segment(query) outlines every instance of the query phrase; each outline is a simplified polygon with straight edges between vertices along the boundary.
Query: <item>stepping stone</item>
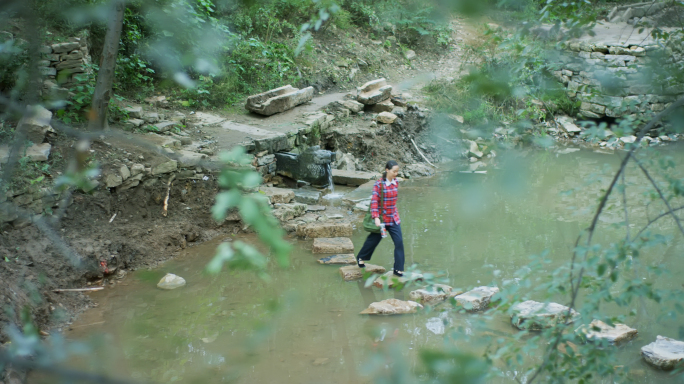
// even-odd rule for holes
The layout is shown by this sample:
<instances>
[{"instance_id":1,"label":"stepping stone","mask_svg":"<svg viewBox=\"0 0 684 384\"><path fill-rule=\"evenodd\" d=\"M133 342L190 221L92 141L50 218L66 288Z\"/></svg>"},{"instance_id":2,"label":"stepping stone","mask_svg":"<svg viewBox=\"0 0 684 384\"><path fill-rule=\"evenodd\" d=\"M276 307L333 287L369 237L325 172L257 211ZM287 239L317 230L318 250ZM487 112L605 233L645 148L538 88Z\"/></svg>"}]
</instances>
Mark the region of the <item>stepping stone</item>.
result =
<instances>
[{"instance_id":1,"label":"stepping stone","mask_svg":"<svg viewBox=\"0 0 684 384\"><path fill-rule=\"evenodd\" d=\"M645 361L658 368L665 370L671 370L681 365L684 360L684 342L658 335L656 341L649 344L641 348L641 354Z\"/></svg>"},{"instance_id":2,"label":"stepping stone","mask_svg":"<svg viewBox=\"0 0 684 384\"><path fill-rule=\"evenodd\" d=\"M370 264L366 264L365 268L359 268L357 265L341 267L340 269L340 273L345 281L350 281L357 280L363 278L364 274L368 272L375 274L385 273L386 271L385 267Z\"/></svg>"},{"instance_id":3,"label":"stepping stone","mask_svg":"<svg viewBox=\"0 0 684 384\"><path fill-rule=\"evenodd\" d=\"M259 192L263 194L269 198L271 204L282 203L286 204L291 202L295 197L294 191L290 189L269 187L260 187Z\"/></svg>"},{"instance_id":4,"label":"stepping stone","mask_svg":"<svg viewBox=\"0 0 684 384\"><path fill-rule=\"evenodd\" d=\"M306 210L306 205L298 203L286 204L281 204L279 203L275 205L275 208L272 212L275 217L281 222L289 221L300 216L304 215Z\"/></svg>"},{"instance_id":5,"label":"stepping stone","mask_svg":"<svg viewBox=\"0 0 684 384\"><path fill-rule=\"evenodd\" d=\"M392 89L392 86L388 85L385 78L380 78L366 83L361 87L360 92L357 97L357 101L366 105L373 105L390 98Z\"/></svg>"},{"instance_id":6,"label":"stepping stone","mask_svg":"<svg viewBox=\"0 0 684 384\"><path fill-rule=\"evenodd\" d=\"M635 338L638 334L637 330L629 327L623 324L615 323L613 327L599 320L594 320L587 326L580 327L577 331L584 334L587 339L592 341L601 340L606 340L610 343L616 345L626 342ZM599 328L598 332L595 328Z\"/></svg>"},{"instance_id":7,"label":"stepping stone","mask_svg":"<svg viewBox=\"0 0 684 384\"><path fill-rule=\"evenodd\" d=\"M343 185L356 186L360 186L370 181L374 181L380 178L380 173L356 171L341 170L333 169L332 172L333 180L334 184ZM373 183L370 187L370 191L372 194L372 189ZM369 195L364 195L364 198L367 199Z\"/></svg>"},{"instance_id":8,"label":"stepping stone","mask_svg":"<svg viewBox=\"0 0 684 384\"><path fill-rule=\"evenodd\" d=\"M314 239L313 246L313 254L328 253L354 253L354 246L350 238L342 237L334 237L332 238L318 238Z\"/></svg>"},{"instance_id":9,"label":"stepping stone","mask_svg":"<svg viewBox=\"0 0 684 384\"><path fill-rule=\"evenodd\" d=\"M413 301L404 301L396 299L388 299L378 302L373 303L366 309L359 313L361 314L382 315L388 315L407 314L416 313L418 309L423 309L422 305Z\"/></svg>"},{"instance_id":10,"label":"stepping stone","mask_svg":"<svg viewBox=\"0 0 684 384\"><path fill-rule=\"evenodd\" d=\"M541 330L543 328L548 328L559 322L563 322L567 320L573 321L580 314L574 310L571 311L571 318L568 320L568 307L555 303L543 303L530 300L514 305L511 309L512 314L511 319L512 325L519 329Z\"/></svg>"},{"instance_id":11,"label":"stepping stone","mask_svg":"<svg viewBox=\"0 0 684 384\"><path fill-rule=\"evenodd\" d=\"M297 230L297 234L299 237L310 238L325 238L348 237L352 236L353 229L351 223L327 222L314 222L299 226Z\"/></svg>"},{"instance_id":12,"label":"stepping stone","mask_svg":"<svg viewBox=\"0 0 684 384\"><path fill-rule=\"evenodd\" d=\"M318 262L322 264L356 264L356 258L354 254L338 254L336 255L329 256L322 258L318 259Z\"/></svg>"},{"instance_id":13,"label":"stepping stone","mask_svg":"<svg viewBox=\"0 0 684 384\"><path fill-rule=\"evenodd\" d=\"M326 207L321 205L307 205L306 211L315 212L322 211L326 210Z\"/></svg>"},{"instance_id":14,"label":"stepping stone","mask_svg":"<svg viewBox=\"0 0 684 384\"><path fill-rule=\"evenodd\" d=\"M465 293L456 295L452 294L450 296L455 298L456 302L465 308L469 312L474 312L486 309L489 305L493 296L499 292L499 288L495 287L481 286Z\"/></svg>"},{"instance_id":15,"label":"stepping stone","mask_svg":"<svg viewBox=\"0 0 684 384\"><path fill-rule=\"evenodd\" d=\"M415 280L422 280L422 274L412 274L409 272L405 272L404 276L401 277L393 275L395 274L391 270L386 273L375 280L373 284L375 287L382 288L386 286L389 288L393 288L395 285L400 284L404 285L410 281Z\"/></svg>"},{"instance_id":16,"label":"stepping stone","mask_svg":"<svg viewBox=\"0 0 684 384\"><path fill-rule=\"evenodd\" d=\"M186 285L186 281L181 277L171 273L167 273L159 282L156 286L162 289L169 290L175 289Z\"/></svg>"},{"instance_id":17,"label":"stepping stone","mask_svg":"<svg viewBox=\"0 0 684 384\"><path fill-rule=\"evenodd\" d=\"M321 193L322 192L302 189L294 190L295 197L294 198L296 202L306 204L316 204L320 201Z\"/></svg>"},{"instance_id":18,"label":"stepping stone","mask_svg":"<svg viewBox=\"0 0 684 384\"><path fill-rule=\"evenodd\" d=\"M439 284L434 284L434 285L415 290L410 292L409 297L412 300L420 302L424 304L432 304L443 301L450 297L453 291L453 288L447 285ZM464 292L460 290L453 295L456 296Z\"/></svg>"},{"instance_id":19,"label":"stepping stone","mask_svg":"<svg viewBox=\"0 0 684 384\"><path fill-rule=\"evenodd\" d=\"M290 84L282 87L270 90L266 92L248 97L245 107L246 109L259 114L267 116L286 111L308 101L312 100L314 92L314 87L309 87L302 89L294 88Z\"/></svg>"}]
</instances>

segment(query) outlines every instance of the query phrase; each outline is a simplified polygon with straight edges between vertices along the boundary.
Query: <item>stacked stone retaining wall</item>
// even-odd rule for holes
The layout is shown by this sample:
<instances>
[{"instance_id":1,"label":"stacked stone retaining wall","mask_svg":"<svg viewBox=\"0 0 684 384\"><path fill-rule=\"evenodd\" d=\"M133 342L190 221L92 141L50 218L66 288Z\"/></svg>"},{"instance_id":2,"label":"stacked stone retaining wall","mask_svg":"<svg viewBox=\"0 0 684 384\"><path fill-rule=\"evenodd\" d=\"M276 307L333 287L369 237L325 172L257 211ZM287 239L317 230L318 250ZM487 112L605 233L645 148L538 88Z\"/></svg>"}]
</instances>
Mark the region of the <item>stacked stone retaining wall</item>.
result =
<instances>
[{"instance_id":1,"label":"stacked stone retaining wall","mask_svg":"<svg viewBox=\"0 0 684 384\"><path fill-rule=\"evenodd\" d=\"M645 46L592 43L575 41L567 44L566 49L561 56L559 69L553 73L567 88L568 93L571 98L581 101L580 115L586 118L620 117L627 114L662 111L678 98L684 96L684 82L661 76L671 70L684 66L684 56L681 48L663 48L656 45Z\"/></svg>"},{"instance_id":2,"label":"stacked stone retaining wall","mask_svg":"<svg viewBox=\"0 0 684 384\"><path fill-rule=\"evenodd\" d=\"M68 86L76 82L76 76L84 73L89 70L88 66L91 62L87 40L87 35L83 34L81 36L68 38L68 41L44 46L41 50L44 59L40 62L40 69L41 73L44 77L43 86L43 91L46 96L56 96L62 99L68 98Z\"/></svg>"}]
</instances>

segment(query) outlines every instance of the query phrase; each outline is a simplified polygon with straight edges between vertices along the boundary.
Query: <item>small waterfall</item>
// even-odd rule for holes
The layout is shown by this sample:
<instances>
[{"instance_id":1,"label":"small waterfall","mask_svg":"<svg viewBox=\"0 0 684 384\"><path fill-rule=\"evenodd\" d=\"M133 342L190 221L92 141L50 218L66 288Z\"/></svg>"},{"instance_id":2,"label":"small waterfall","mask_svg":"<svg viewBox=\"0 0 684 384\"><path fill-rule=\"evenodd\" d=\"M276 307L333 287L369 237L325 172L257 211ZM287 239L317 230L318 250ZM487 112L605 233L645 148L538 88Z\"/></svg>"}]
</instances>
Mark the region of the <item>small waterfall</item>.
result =
<instances>
[{"instance_id":1,"label":"small waterfall","mask_svg":"<svg viewBox=\"0 0 684 384\"><path fill-rule=\"evenodd\" d=\"M328 180L329 184L328 187L330 190L330 194L334 194L334 185L333 178L332 174L331 163L327 163L326 168L326 170L328 174Z\"/></svg>"},{"instance_id":2,"label":"small waterfall","mask_svg":"<svg viewBox=\"0 0 684 384\"><path fill-rule=\"evenodd\" d=\"M322 197L327 200L340 198L344 195L341 193L335 193L331 165L332 164L328 163L326 165L326 170L328 173L328 189L331 192Z\"/></svg>"}]
</instances>

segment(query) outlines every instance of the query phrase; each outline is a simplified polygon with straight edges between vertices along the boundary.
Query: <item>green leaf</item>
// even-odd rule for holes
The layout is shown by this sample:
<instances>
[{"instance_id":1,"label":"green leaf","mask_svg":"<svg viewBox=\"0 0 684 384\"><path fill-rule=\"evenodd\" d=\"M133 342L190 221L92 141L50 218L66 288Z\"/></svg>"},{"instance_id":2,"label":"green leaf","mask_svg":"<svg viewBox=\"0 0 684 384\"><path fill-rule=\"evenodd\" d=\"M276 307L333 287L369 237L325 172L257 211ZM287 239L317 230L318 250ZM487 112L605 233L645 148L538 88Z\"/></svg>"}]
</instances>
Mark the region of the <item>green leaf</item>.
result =
<instances>
[{"instance_id":1,"label":"green leaf","mask_svg":"<svg viewBox=\"0 0 684 384\"><path fill-rule=\"evenodd\" d=\"M217 194L215 203L212 208L212 216L218 223L224 220L229 209L234 207L238 205L242 198L241 193L237 190L230 190Z\"/></svg>"}]
</instances>

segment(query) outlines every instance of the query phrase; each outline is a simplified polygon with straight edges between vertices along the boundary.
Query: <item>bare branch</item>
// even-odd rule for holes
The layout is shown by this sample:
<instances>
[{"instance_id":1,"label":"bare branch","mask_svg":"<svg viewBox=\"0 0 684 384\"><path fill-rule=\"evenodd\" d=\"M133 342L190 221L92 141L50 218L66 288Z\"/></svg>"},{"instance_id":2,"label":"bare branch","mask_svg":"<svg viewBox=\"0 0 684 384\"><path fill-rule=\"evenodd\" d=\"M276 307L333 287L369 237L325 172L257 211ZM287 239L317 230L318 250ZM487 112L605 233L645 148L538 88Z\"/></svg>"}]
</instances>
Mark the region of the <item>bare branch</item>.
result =
<instances>
[{"instance_id":1,"label":"bare branch","mask_svg":"<svg viewBox=\"0 0 684 384\"><path fill-rule=\"evenodd\" d=\"M622 194L623 206L625 218L626 238L626 242L630 242L630 230L628 216L627 202L626 189L625 175L626 171L622 173Z\"/></svg>"},{"instance_id":2,"label":"bare branch","mask_svg":"<svg viewBox=\"0 0 684 384\"><path fill-rule=\"evenodd\" d=\"M684 209L684 205L679 207L675 208L670 211L665 211L667 212L662 213L651 220L636 234L634 238L638 239L643 232L651 225L657 221L661 218L672 214L677 211L682 210Z\"/></svg>"},{"instance_id":3,"label":"bare branch","mask_svg":"<svg viewBox=\"0 0 684 384\"><path fill-rule=\"evenodd\" d=\"M679 218L675 215L669 202L660 189L655 181L643 165L637 158L635 161L640 168L656 190L659 196L666 206L669 214L671 214L676 223L679 228L681 233L684 235L684 228Z\"/></svg>"}]
</instances>

